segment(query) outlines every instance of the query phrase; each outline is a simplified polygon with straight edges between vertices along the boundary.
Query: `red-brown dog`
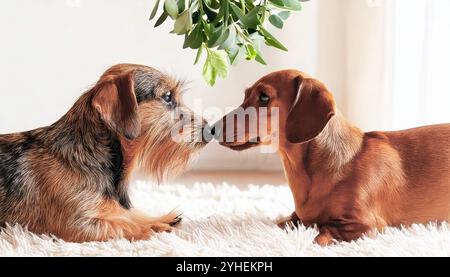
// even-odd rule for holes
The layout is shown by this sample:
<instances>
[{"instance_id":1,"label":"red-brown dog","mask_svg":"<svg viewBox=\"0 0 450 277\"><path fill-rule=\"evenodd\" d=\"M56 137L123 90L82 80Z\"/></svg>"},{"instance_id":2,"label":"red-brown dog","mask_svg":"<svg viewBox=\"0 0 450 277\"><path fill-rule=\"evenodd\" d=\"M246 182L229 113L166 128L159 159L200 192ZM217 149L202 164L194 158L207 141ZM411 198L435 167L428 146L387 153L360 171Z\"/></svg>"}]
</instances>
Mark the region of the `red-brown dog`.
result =
<instances>
[{"instance_id":1,"label":"red-brown dog","mask_svg":"<svg viewBox=\"0 0 450 277\"><path fill-rule=\"evenodd\" d=\"M278 149L295 202L295 211L286 221L280 222L280 226L300 220L306 226L317 225L320 232L315 241L321 245L326 245L333 241L350 241L358 238L372 229L381 229L386 226L395 226L448 220L450 215L450 125L436 125L395 132L373 132L365 133L347 122L337 110L332 95L321 82L295 70L285 70L266 75L245 92L245 99L240 108L255 107L258 112L260 107L279 108L279 134L274 134L275 130L271 130L271 136L277 135L279 139ZM249 131L249 119L235 125L222 128L228 116L235 117L238 112L234 111L216 125L216 130L223 129L221 137L228 138L236 137L237 125L246 123L244 141L222 141L221 144L235 150L242 150L259 145L270 144L271 140L265 140L260 136L261 126L255 134ZM229 133L234 129L234 134L227 134L227 128ZM271 116L270 108L267 117Z\"/></svg>"}]
</instances>

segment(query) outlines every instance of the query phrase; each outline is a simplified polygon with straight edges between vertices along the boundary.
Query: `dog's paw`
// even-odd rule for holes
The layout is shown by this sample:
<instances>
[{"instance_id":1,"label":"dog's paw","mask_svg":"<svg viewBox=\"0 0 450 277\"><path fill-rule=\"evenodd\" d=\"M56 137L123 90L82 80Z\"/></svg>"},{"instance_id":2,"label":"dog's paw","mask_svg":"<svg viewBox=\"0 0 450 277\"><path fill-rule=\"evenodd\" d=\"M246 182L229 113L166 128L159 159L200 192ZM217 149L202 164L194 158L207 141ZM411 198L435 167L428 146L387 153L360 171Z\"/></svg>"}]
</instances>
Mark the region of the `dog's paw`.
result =
<instances>
[{"instance_id":1,"label":"dog's paw","mask_svg":"<svg viewBox=\"0 0 450 277\"><path fill-rule=\"evenodd\" d=\"M283 218L277 221L276 223L278 227L284 230L291 229L291 230L299 226L300 220L294 211L290 216Z\"/></svg>"},{"instance_id":2,"label":"dog's paw","mask_svg":"<svg viewBox=\"0 0 450 277\"><path fill-rule=\"evenodd\" d=\"M174 230L175 229L174 227L178 225L182 220L182 213L178 211L175 210L160 218L155 222L152 223L151 226L152 231L157 232L170 232Z\"/></svg>"},{"instance_id":3,"label":"dog's paw","mask_svg":"<svg viewBox=\"0 0 450 277\"><path fill-rule=\"evenodd\" d=\"M179 224L182 220L182 212L178 211L180 210L175 209L166 215L161 218L161 222L169 225L173 227Z\"/></svg>"},{"instance_id":4,"label":"dog's paw","mask_svg":"<svg viewBox=\"0 0 450 277\"><path fill-rule=\"evenodd\" d=\"M338 243L338 241L333 238L332 234L328 231L321 231L320 234L315 237L314 242L323 247L333 245Z\"/></svg>"},{"instance_id":5,"label":"dog's paw","mask_svg":"<svg viewBox=\"0 0 450 277\"><path fill-rule=\"evenodd\" d=\"M166 223L155 223L150 226L150 227L152 231L157 233L160 232L172 232L175 228L170 225Z\"/></svg>"},{"instance_id":6,"label":"dog's paw","mask_svg":"<svg viewBox=\"0 0 450 277\"><path fill-rule=\"evenodd\" d=\"M182 214L180 214L176 216L172 221L168 223L170 226L174 227L181 223L182 219Z\"/></svg>"}]
</instances>

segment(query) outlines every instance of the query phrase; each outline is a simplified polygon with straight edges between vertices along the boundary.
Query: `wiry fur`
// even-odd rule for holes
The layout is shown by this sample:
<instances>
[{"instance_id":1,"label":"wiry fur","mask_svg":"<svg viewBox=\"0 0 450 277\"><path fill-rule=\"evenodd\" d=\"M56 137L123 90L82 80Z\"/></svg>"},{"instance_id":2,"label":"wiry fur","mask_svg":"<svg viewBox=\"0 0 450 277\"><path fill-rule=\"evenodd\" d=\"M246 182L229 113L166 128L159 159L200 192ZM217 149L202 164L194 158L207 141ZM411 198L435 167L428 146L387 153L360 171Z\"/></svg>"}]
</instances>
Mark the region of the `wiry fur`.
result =
<instances>
[{"instance_id":1,"label":"wiry fur","mask_svg":"<svg viewBox=\"0 0 450 277\"><path fill-rule=\"evenodd\" d=\"M204 145L204 141L179 144L173 141L167 131L180 120L169 116L176 107L183 107L180 95L180 83L154 69L140 65L120 64L109 69L91 90L82 95L68 113L52 125L23 133L0 135L0 225L19 223L38 233L51 233L69 241L105 240L117 237L124 237L131 240L148 238L152 232L170 230L172 225L180 220L175 212L159 218L151 218L132 208L128 194L128 175L137 165L142 165L148 174L158 177L176 167L182 167L193 153ZM174 99L172 104L163 103L160 96L169 91L173 92ZM205 122L200 120L203 125L192 126L192 128L202 128Z\"/></svg>"},{"instance_id":2,"label":"wiry fur","mask_svg":"<svg viewBox=\"0 0 450 277\"><path fill-rule=\"evenodd\" d=\"M176 175L183 170L193 152L204 144L201 140L202 134L202 127L205 123L200 119L196 118L194 114L186 108L179 108L178 111L170 113L162 113L164 112L148 108L140 110L140 117L142 121L142 126L147 130L144 135L134 141L130 142L129 147L136 150L136 163L140 168L149 172L153 172L153 175L159 183L169 177ZM191 115L192 120L186 121L180 118L178 122L180 129L182 125L185 131L182 135L182 138L187 137L187 140L180 139L175 145L172 139L171 128L172 123L177 116L180 112L185 115ZM155 112L162 116L157 117L153 116ZM197 143L190 142L197 139Z\"/></svg>"}]
</instances>

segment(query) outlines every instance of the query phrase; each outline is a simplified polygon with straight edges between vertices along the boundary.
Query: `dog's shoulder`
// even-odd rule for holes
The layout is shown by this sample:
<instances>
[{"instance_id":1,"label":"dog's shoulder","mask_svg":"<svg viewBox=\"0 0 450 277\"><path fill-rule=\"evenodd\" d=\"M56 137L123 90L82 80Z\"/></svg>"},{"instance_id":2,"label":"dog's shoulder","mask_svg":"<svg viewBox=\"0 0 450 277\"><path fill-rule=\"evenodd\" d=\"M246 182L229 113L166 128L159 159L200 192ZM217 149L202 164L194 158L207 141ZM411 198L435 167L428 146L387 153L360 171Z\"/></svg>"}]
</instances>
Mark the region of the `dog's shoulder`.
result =
<instances>
[{"instance_id":1,"label":"dog's shoulder","mask_svg":"<svg viewBox=\"0 0 450 277\"><path fill-rule=\"evenodd\" d=\"M389 139L389 135L385 132L379 131L370 131L372 132L368 132L364 133L364 139L367 140L388 141L387 140Z\"/></svg>"}]
</instances>

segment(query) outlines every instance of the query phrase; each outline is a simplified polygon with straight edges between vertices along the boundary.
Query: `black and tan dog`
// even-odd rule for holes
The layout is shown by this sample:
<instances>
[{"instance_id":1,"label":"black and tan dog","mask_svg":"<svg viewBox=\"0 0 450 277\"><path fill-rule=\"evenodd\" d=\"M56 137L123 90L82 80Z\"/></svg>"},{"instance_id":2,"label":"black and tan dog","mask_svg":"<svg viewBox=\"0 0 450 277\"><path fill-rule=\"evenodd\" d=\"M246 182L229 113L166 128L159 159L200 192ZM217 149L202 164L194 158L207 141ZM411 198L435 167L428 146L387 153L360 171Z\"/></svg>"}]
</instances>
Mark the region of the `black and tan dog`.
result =
<instances>
[{"instance_id":1,"label":"black and tan dog","mask_svg":"<svg viewBox=\"0 0 450 277\"><path fill-rule=\"evenodd\" d=\"M86 92L60 120L50 126L23 133L0 135L0 225L19 223L38 233L50 233L69 241L82 242L122 237L132 240L146 239L154 232L169 231L181 218L174 212L159 218L152 218L132 208L128 194L128 176L135 167L139 167L159 179L185 165L191 155L206 144L201 132L209 126L205 121L192 113L181 101L181 83L176 81L156 70L145 66L128 64L119 64L107 70L93 88ZM180 134L195 139L173 141L173 126L181 124L184 128ZM174 117L174 109L181 115Z\"/></svg>"}]
</instances>

